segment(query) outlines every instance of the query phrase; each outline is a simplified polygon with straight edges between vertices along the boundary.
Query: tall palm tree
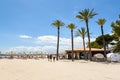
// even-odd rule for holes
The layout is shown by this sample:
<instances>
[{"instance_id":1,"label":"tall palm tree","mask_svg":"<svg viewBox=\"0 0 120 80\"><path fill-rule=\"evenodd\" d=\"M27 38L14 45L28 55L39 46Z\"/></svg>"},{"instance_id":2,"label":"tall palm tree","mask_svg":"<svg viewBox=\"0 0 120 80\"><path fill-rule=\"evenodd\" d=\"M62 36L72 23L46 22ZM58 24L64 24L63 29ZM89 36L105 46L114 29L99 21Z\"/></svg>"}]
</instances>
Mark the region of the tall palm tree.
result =
<instances>
[{"instance_id":1,"label":"tall palm tree","mask_svg":"<svg viewBox=\"0 0 120 80\"><path fill-rule=\"evenodd\" d=\"M102 39L103 43L104 50L104 54L105 58L107 58L106 55L106 45L104 36L103 25L105 24L106 20L107 19L102 18L104 19L98 19L97 24L101 26Z\"/></svg>"},{"instance_id":2,"label":"tall palm tree","mask_svg":"<svg viewBox=\"0 0 120 80\"><path fill-rule=\"evenodd\" d=\"M89 27L88 22L89 24L89 19L93 18L96 14L97 15L98 14L94 12L94 9L90 10L89 9L85 9L82 11L77 13L79 14L75 17L83 21L85 21L87 30L88 39L89 53L89 59L92 60L91 47L90 42L90 38Z\"/></svg>"},{"instance_id":3,"label":"tall palm tree","mask_svg":"<svg viewBox=\"0 0 120 80\"><path fill-rule=\"evenodd\" d=\"M58 61L59 53L59 43L60 31L60 27L64 26L64 23L62 21L58 20L55 21L51 24L56 27L58 30L57 34L58 32L57 40L57 53L56 51L57 58L56 58Z\"/></svg>"},{"instance_id":4,"label":"tall palm tree","mask_svg":"<svg viewBox=\"0 0 120 80\"><path fill-rule=\"evenodd\" d=\"M72 51L72 61L74 61L74 52L73 54L74 48L74 44L73 35L73 31L76 27L75 24L71 23L67 25L67 29L68 27L71 31L71 39Z\"/></svg>"},{"instance_id":5,"label":"tall palm tree","mask_svg":"<svg viewBox=\"0 0 120 80\"><path fill-rule=\"evenodd\" d=\"M85 46L85 37L87 33L87 32L84 27L81 27L81 29L78 29L76 33L76 36L81 36L83 40L83 44L84 50L85 59L87 60L87 56Z\"/></svg>"}]
</instances>

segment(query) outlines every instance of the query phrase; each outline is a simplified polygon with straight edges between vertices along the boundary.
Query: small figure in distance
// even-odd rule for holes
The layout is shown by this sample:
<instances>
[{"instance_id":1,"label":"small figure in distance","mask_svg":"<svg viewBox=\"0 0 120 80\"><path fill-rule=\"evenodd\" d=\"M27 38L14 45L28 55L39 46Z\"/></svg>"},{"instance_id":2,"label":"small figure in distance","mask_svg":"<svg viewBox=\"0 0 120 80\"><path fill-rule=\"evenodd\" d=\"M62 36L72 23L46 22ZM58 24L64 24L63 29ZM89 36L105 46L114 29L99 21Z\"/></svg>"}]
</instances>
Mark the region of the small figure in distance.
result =
<instances>
[{"instance_id":1,"label":"small figure in distance","mask_svg":"<svg viewBox=\"0 0 120 80\"><path fill-rule=\"evenodd\" d=\"M50 56L50 61L52 61L52 53Z\"/></svg>"},{"instance_id":2,"label":"small figure in distance","mask_svg":"<svg viewBox=\"0 0 120 80\"><path fill-rule=\"evenodd\" d=\"M49 62L50 58L50 55L49 54L47 56Z\"/></svg>"},{"instance_id":3,"label":"small figure in distance","mask_svg":"<svg viewBox=\"0 0 120 80\"><path fill-rule=\"evenodd\" d=\"M55 62L56 57L54 55L53 60Z\"/></svg>"}]
</instances>

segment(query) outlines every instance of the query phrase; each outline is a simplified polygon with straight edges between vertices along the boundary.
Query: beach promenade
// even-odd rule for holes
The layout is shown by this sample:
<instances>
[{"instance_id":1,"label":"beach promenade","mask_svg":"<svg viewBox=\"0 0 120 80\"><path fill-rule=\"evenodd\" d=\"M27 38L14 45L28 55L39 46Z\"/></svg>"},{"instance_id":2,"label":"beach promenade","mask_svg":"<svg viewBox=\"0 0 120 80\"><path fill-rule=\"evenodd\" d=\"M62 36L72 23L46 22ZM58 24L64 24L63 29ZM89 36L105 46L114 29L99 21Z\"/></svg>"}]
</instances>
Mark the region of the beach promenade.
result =
<instances>
[{"instance_id":1,"label":"beach promenade","mask_svg":"<svg viewBox=\"0 0 120 80\"><path fill-rule=\"evenodd\" d=\"M109 63L111 64L104 63L92 62L88 61L80 60L73 62L70 60L62 60L54 62L51 62L46 59L41 59L37 60L31 59L24 60L20 59L1 59L0 62L0 80L120 80L120 63Z\"/></svg>"}]
</instances>

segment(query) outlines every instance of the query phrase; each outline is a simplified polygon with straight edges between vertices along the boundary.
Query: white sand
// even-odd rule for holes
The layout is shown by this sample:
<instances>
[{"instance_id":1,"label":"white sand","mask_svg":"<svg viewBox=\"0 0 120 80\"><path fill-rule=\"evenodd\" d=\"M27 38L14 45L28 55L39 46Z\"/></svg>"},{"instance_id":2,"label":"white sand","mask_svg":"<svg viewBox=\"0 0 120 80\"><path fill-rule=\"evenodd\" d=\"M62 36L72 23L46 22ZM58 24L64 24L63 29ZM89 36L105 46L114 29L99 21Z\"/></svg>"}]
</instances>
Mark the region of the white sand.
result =
<instances>
[{"instance_id":1,"label":"white sand","mask_svg":"<svg viewBox=\"0 0 120 80\"><path fill-rule=\"evenodd\" d=\"M88 62L84 61L81 60L73 62L72 61L64 60L65 61L50 62L45 59L43 61L42 59L38 60L29 59L27 60L15 59L11 60L5 59L1 59L0 62L0 80L120 80L120 63L112 64L114 63L107 64L103 63L99 63L87 61Z\"/></svg>"}]
</instances>

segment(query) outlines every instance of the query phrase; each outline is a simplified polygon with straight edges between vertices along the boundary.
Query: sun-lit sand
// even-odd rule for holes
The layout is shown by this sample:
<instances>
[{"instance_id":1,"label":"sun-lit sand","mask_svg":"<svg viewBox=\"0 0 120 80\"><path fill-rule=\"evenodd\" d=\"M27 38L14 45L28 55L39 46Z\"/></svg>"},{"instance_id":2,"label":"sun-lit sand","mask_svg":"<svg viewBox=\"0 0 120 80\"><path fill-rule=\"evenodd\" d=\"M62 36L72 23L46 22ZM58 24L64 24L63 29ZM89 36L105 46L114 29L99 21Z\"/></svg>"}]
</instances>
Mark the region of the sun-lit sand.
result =
<instances>
[{"instance_id":1,"label":"sun-lit sand","mask_svg":"<svg viewBox=\"0 0 120 80\"><path fill-rule=\"evenodd\" d=\"M24 60L20 59L7 60L9 59L1 59L0 62L0 80L120 80L120 63L112 63L108 64L106 63L102 63L86 61L81 60L73 62L68 60L62 60L54 62L50 62L46 59L42 60L44 59L37 60L31 59Z\"/></svg>"}]
</instances>

